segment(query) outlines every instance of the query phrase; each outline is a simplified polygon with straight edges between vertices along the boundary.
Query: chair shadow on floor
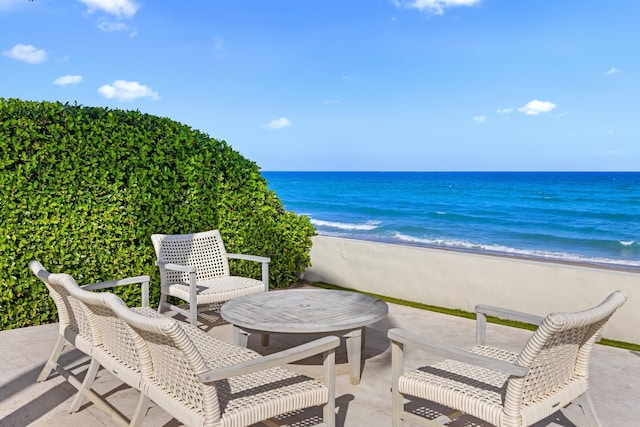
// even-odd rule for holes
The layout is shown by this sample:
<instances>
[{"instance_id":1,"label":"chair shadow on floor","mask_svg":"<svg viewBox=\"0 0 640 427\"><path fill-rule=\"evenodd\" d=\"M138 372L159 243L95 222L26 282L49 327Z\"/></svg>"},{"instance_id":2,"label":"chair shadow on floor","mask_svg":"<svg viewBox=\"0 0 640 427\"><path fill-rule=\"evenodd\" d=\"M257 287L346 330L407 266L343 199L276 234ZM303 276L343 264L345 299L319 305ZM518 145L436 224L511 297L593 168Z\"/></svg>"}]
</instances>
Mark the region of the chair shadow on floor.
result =
<instances>
[{"instance_id":1,"label":"chair shadow on floor","mask_svg":"<svg viewBox=\"0 0 640 427\"><path fill-rule=\"evenodd\" d=\"M423 400L414 398L411 398L405 401L405 410L425 418L433 419L451 412L451 409L433 402ZM564 427L579 427L566 417L561 410L557 412L546 418L532 425L531 427L547 427L551 426ZM468 415L464 415L446 424L449 427L492 427L491 425Z\"/></svg>"},{"instance_id":2,"label":"chair shadow on floor","mask_svg":"<svg viewBox=\"0 0 640 427\"><path fill-rule=\"evenodd\" d=\"M276 425L285 425L288 427L304 427L316 425L322 422L322 408L318 407L313 408L284 415L274 419ZM346 416L350 402L354 400L354 396L350 394L345 394L336 398L336 427L346 427L345 424Z\"/></svg>"},{"instance_id":3,"label":"chair shadow on floor","mask_svg":"<svg viewBox=\"0 0 640 427\"><path fill-rule=\"evenodd\" d=\"M221 304L216 305L218 306L213 307L209 310L199 312L198 317L199 322L198 327L205 332L209 332L217 326L228 325L228 324L220 315L220 310ZM185 323L189 323L189 319L181 314L169 311L166 311L162 314L168 317L172 317ZM188 309L188 305L180 305L181 308Z\"/></svg>"},{"instance_id":4,"label":"chair shadow on floor","mask_svg":"<svg viewBox=\"0 0 640 427\"><path fill-rule=\"evenodd\" d=\"M31 399L22 406L0 419L0 425L8 427L29 425L36 422L46 414L58 407L77 393L77 389L67 381L63 381L54 386L55 379L64 376L73 375L81 382L84 378L89 362L89 358L79 350L73 349L62 354L59 361L60 366L64 367L64 375L57 370L53 370L43 384L50 384L50 388L38 396ZM0 404L4 401L9 399L12 395L18 394L25 389L36 384L36 380L44 365L41 364L0 387ZM125 385L120 385L100 396L106 398L122 390L131 388ZM83 410L94 404L87 402L79 410ZM107 401L104 402L124 417L117 409Z\"/></svg>"}]
</instances>

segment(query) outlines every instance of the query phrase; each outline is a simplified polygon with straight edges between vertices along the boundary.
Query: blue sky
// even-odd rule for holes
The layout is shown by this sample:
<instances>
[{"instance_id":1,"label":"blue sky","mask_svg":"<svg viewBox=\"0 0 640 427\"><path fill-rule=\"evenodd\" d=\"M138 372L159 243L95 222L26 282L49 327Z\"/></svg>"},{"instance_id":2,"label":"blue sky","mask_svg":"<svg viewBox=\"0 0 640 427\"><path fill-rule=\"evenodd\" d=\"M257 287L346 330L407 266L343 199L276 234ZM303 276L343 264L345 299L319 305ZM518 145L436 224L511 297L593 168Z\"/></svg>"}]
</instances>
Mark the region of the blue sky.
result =
<instances>
[{"instance_id":1,"label":"blue sky","mask_svg":"<svg viewBox=\"0 0 640 427\"><path fill-rule=\"evenodd\" d=\"M58 101L139 111L174 119L225 141L264 170L412 170L416 171L495 170L640 170L640 3L636 0L599 1L553 0L214 0L203 1L97 0L0 0L0 98Z\"/></svg>"}]
</instances>

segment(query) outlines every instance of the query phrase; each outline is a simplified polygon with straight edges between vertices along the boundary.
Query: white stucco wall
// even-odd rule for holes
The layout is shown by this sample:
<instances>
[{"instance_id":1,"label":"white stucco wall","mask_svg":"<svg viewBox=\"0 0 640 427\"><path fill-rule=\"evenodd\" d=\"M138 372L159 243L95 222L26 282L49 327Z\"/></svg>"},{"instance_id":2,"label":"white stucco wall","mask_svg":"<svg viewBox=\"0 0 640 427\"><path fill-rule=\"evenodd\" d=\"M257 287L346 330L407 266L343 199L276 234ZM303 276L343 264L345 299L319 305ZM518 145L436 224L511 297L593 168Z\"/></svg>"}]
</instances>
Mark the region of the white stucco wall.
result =
<instances>
[{"instance_id":1,"label":"white stucco wall","mask_svg":"<svg viewBox=\"0 0 640 427\"><path fill-rule=\"evenodd\" d=\"M473 312L476 304L496 305L543 316L553 311L579 311L598 304L610 293L618 289L624 291L629 298L626 304L614 314L603 332L605 338L640 344L640 273L584 266L444 250L368 242L322 236L315 236L311 253L312 266L305 271L304 280L319 281L340 286L421 303Z\"/></svg>"}]
</instances>

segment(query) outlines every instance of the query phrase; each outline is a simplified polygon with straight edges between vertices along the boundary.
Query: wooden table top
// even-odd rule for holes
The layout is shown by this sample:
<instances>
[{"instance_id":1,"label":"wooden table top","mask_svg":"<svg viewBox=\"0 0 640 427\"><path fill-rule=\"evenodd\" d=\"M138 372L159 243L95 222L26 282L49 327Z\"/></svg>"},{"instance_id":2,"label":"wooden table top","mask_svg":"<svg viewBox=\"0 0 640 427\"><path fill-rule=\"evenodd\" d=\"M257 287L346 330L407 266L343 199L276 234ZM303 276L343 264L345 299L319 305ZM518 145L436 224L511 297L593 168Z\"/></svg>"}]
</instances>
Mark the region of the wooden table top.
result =
<instances>
[{"instance_id":1,"label":"wooden table top","mask_svg":"<svg viewBox=\"0 0 640 427\"><path fill-rule=\"evenodd\" d=\"M221 315L227 321L237 326L266 332L297 333L315 333L339 331L359 328L383 319L388 314L388 306L384 301L370 296L354 292L322 289L292 289L253 294L233 299L225 303L221 309Z\"/></svg>"}]
</instances>

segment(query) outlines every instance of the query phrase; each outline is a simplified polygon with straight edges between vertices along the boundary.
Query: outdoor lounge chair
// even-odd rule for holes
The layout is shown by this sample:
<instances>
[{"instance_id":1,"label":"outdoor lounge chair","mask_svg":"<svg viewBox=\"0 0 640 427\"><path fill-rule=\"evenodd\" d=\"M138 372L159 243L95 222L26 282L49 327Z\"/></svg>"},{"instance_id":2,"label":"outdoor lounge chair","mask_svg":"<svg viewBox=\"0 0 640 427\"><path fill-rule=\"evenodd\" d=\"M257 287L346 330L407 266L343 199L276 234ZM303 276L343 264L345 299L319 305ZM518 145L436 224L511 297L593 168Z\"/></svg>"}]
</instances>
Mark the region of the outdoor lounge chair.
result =
<instances>
[{"instance_id":1,"label":"outdoor lounge chair","mask_svg":"<svg viewBox=\"0 0 640 427\"><path fill-rule=\"evenodd\" d=\"M477 345L468 351L434 342L400 329L391 329L388 333L392 347L392 390L393 426L398 427L406 423L425 425L438 425L446 423L465 413L499 427L530 426L572 403L580 405L592 426L601 426L588 392L589 363L592 349L604 325L610 317L627 300L624 293L617 291L607 297L600 305L584 311L572 313L553 313L543 317L481 305L476 306L477 320ZM485 345L486 315L537 324L537 328L519 353ZM448 352L450 359L409 372L404 372L403 359L405 348L411 346ZM432 420L405 409L403 396L413 401L422 399L453 409L452 414L444 414Z\"/></svg>"},{"instance_id":2,"label":"outdoor lounge chair","mask_svg":"<svg viewBox=\"0 0 640 427\"><path fill-rule=\"evenodd\" d=\"M59 321L59 336L50 356L37 379L39 382L45 380L54 368L79 390L68 408L69 413L77 412L85 396L112 417L118 424L129 424L126 420L103 401L103 399L90 389L101 365L129 385L137 389L141 388L141 378L136 350L130 343L119 340L118 327L112 318L106 318L97 310L93 310L85 303L101 300L104 295L114 295L109 293L90 292L91 290L104 289L133 284L142 284L142 307L131 309L142 315L154 317L163 317L148 306L148 292L149 276L140 276L119 280L92 284L80 288L73 278L66 274L54 274L47 272L38 261L31 261L29 265L33 273L45 283L58 309ZM60 366L57 361L63 350L67 345L71 345L92 358L82 383L77 378ZM137 425L141 420L142 412L147 402L142 394L132 420L132 425Z\"/></svg>"},{"instance_id":3,"label":"outdoor lounge chair","mask_svg":"<svg viewBox=\"0 0 640 427\"><path fill-rule=\"evenodd\" d=\"M158 310L162 312L166 307L186 316L193 325L197 325L197 312L210 309L206 305L223 302L237 297L269 290L268 277L268 265L270 259L265 257L227 253L219 231L212 230L193 234L174 235L156 234L151 236L157 258L156 263L160 270L161 294ZM228 258L260 262L262 266L262 281L249 278L230 275ZM168 303L167 296L173 296L189 303L189 311Z\"/></svg>"},{"instance_id":4,"label":"outdoor lounge chair","mask_svg":"<svg viewBox=\"0 0 640 427\"><path fill-rule=\"evenodd\" d=\"M115 314L129 324L132 340L144 355L142 369L146 394L159 406L187 426L244 427L295 411L317 406L323 406L323 422L316 425L327 427L335 427L335 348L340 344L337 337L325 337L297 347L267 356L261 356L252 350L226 343L210 336L196 327L167 317L153 318L142 316L127 308L118 297L104 300ZM323 359L325 383L291 371L281 366L316 354L322 354Z\"/></svg>"}]
</instances>

